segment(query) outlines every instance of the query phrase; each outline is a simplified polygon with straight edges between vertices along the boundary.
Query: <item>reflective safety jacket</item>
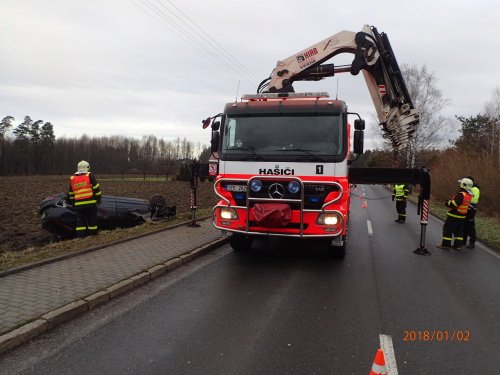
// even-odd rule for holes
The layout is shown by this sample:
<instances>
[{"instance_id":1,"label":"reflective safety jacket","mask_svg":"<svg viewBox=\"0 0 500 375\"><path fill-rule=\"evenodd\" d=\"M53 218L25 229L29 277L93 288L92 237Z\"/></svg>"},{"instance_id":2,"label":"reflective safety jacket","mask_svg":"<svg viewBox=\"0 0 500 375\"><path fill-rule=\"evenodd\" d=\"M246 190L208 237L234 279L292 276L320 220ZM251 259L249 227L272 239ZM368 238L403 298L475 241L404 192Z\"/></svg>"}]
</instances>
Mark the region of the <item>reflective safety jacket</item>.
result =
<instances>
[{"instance_id":1,"label":"reflective safety jacket","mask_svg":"<svg viewBox=\"0 0 500 375\"><path fill-rule=\"evenodd\" d=\"M448 216L461 219L465 218L470 203L473 197L472 195L466 191L459 191L453 198L446 203L446 206L450 208L447 214Z\"/></svg>"},{"instance_id":2,"label":"reflective safety jacket","mask_svg":"<svg viewBox=\"0 0 500 375\"><path fill-rule=\"evenodd\" d=\"M100 185L94 176L89 172L84 173L78 172L70 178L70 185L68 194L68 198L72 203L76 209L89 207L100 203L101 195Z\"/></svg>"},{"instance_id":3,"label":"reflective safety jacket","mask_svg":"<svg viewBox=\"0 0 500 375\"><path fill-rule=\"evenodd\" d=\"M393 192L393 196L394 196L396 201L400 201L408 199L407 198L408 193L409 195L409 190L408 185L402 184L397 184L394 187Z\"/></svg>"},{"instance_id":4,"label":"reflective safety jacket","mask_svg":"<svg viewBox=\"0 0 500 375\"><path fill-rule=\"evenodd\" d=\"M471 201L470 208L475 208L479 201L480 194L480 190L479 187L475 186L473 186L471 190L473 195L473 197Z\"/></svg>"}]
</instances>

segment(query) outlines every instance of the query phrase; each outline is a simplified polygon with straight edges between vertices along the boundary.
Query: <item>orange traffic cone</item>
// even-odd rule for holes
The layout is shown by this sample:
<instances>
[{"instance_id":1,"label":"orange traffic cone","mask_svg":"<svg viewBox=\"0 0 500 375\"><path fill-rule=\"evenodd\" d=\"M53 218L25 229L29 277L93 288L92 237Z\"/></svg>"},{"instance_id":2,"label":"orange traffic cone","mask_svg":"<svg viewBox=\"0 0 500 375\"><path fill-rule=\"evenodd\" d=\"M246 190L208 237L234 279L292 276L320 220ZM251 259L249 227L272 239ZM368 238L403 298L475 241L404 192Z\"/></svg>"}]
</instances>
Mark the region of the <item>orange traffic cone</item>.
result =
<instances>
[{"instance_id":1,"label":"orange traffic cone","mask_svg":"<svg viewBox=\"0 0 500 375\"><path fill-rule=\"evenodd\" d=\"M370 372L369 375L381 375L385 374L386 375L388 374L385 363L385 358L384 353L382 349L378 349Z\"/></svg>"},{"instance_id":2,"label":"orange traffic cone","mask_svg":"<svg viewBox=\"0 0 500 375\"><path fill-rule=\"evenodd\" d=\"M365 200L362 204L362 208L367 208L367 203Z\"/></svg>"}]
</instances>

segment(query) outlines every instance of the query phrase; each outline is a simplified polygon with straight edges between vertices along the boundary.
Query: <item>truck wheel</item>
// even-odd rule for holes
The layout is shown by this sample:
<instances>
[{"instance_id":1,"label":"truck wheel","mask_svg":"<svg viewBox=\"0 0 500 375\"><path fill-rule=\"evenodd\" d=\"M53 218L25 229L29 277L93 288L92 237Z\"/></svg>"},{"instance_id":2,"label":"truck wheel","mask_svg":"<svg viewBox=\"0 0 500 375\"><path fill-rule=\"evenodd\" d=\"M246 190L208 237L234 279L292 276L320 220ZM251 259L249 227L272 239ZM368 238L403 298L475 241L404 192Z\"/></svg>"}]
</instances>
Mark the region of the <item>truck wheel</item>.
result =
<instances>
[{"instance_id":1,"label":"truck wheel","mask_svg":"<svg viewBox=\"0 0 500 375\"><path fill-rule=\"evenodd\" d=\"M333 245L329 240L326 244L326 247L328 252L332 258L337 259L344 259L346 254L346 239L344 236L342 245Z\"/></svg>"},{"instance_id":2,"label":"truck wheel","mask_svg":"<svg viewBox=\"0 0 500 375\"><path fill-rule=\"evenodd\" d=\"M246 251L250 249L253 241L253 238L240 234L233 234L229 239L229 243L233 250L237 252Z\"/></svg>"},{"instance_id":3,"label":"truck wheel","mask_svg":"<svg viewBox=\"0 0 500 375\"><path fill-rule=\"evenodd\" d=\"M334 246L330 245L330 249L331 255L334 259L344 259L346 254L346 247L345 243L341 246Z\"/></svg>"}]
</instances>

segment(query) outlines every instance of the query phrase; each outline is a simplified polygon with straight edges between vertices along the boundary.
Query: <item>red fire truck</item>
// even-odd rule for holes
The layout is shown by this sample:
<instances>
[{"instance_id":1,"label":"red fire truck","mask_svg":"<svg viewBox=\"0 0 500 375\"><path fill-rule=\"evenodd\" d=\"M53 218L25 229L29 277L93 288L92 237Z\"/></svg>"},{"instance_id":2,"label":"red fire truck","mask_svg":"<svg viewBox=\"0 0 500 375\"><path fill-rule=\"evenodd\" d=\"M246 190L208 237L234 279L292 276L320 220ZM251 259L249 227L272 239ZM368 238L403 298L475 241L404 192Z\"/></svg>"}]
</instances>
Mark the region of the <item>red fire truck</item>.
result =
<instances>
[{"instance_id":1,"label":"red fire truck","mask_svg":"<svg viewBox=\"0 0 500 375\"><path fill-rule=\"evenodd\" d=\"M278 63L271 76L260 84L256 94L243 96L241 101L225 104L224 112L203 121L203 127L212 126L211 146L214 157L209 166L210 174L215 178L214 189L220 199L213 211L213 224L229 237L230 244L236 252L249 248L255 236L282 236L318 240L325 244L336 257L343 258L346 250L347 226L349 220L350 184L361 183L416 182L416 173L399 170L361 170L351 173L350 162L363 151L363 134L365 123L358 114L349 112L345 102L329 98L328 94L320 92L295 93L292 84L298 80L318 80L339 73L349 72L354 75L362 71L379 118L380 125L396 152L404 149L419 121L419 115L413 105L386 35L378 33L374 27L364 26L363 31L358 33L343 31L297 53ZM322 63L342 52L354 53L355 57L351 65L340 67ZM352 127L349 121L349 116L356 118Z\"/></svg>"}]
</instances>

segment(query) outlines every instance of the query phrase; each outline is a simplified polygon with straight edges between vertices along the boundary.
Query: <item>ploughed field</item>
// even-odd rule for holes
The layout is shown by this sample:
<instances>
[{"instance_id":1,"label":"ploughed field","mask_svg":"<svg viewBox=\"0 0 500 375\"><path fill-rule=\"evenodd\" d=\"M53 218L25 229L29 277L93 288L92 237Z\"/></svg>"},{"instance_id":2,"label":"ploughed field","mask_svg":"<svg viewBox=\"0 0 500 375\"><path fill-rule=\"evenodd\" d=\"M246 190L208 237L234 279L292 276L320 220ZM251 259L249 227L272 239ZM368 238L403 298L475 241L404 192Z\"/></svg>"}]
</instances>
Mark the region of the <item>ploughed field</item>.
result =
<instances>
[{"instance_id":1,"label":"ploughed field","mask_svg":"<svg viewBox=\"0 0 500 375\"><path fill-rule=\"evenodd\" d=\"M7 251L19 251L31 247L44 246L55 239L51 234L42 229L38 208L41 201L49 195L62 192L67 192L69 181L69 176L33 176L11 177L0 176L0 196L2 204L2 211L0 217L0 255ZM144 199L148 199L157 193L164 196L168 205L176 204L178 214L190 212L191 199L189 182L177 181L145 181L141 180L135 181L120 180L118 176L109 181L96 174L102 188L103 194ZM209 182L199 182L197 190L197 209L210 208L215 204L216 200L213 190L213 184Z\"/></svg>"}]
</instances>

